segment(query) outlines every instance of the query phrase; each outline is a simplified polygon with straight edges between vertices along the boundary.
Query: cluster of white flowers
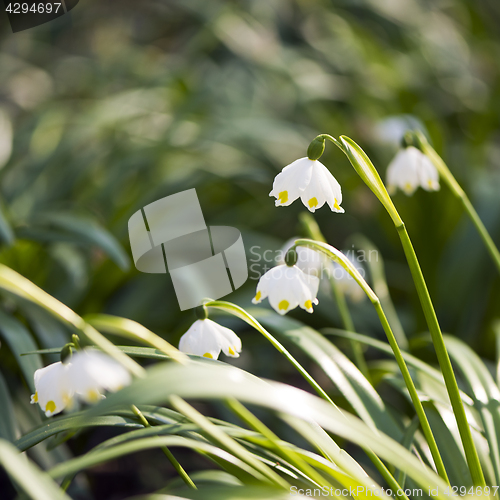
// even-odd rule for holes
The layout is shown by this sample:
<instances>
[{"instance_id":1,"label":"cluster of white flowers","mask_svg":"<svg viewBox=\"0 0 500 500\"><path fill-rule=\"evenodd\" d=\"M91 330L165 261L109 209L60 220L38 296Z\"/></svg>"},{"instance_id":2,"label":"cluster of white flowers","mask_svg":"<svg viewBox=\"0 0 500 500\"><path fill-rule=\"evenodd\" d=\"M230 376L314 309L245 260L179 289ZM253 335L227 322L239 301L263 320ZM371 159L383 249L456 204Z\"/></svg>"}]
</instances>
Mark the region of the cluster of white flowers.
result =
<instances>
[{"instance_id":1,"label":"cluster of white flowers","mask_svg":"<svg viewBox=\"0 0 500 500\"><path fill-rule=\"evenodd\" d=\"M31 403L38 403L47 416L55 415L71 405L75 397L90 403L104 398L103 391L115 391L131 382L130 373L120 364L100 351L89 349L84 349L75 353L67 363L57 362L36 371L34 375L35 393L31 398ZM311 313L318 302L317 297L320 279L324 271L335 279L344 293L357 300L364 296L360 286L342 266L328 261L325 256L309 248L298 247L296 261L292 266L281 262L263 275L259 281L253 303L258 304L267 297L271 306L282 316L298 306ZM321 162L306 157L297 160L287 166L276 176L270 196L276 197L276 206L288 206L300 197L303 203L309 211L314 212L326 203L333 212L343 213L341 187L335 178ZM241 339L232 331L207 318L195 321L180 340L179 349L183 352L217 360L221 351L227 356L238 357L242 347ZM393 192L397 186L410 196L419 186L430 191L439 189L439 178L437 170L430 160L417 148L409 146L399 152L389 166L387 172L388 186ZM285 243L285 252L293 245L293 240ZM362 269L359 263L350 258L355 268Z\"/></svg>"},{"instance_id":2,"label":"cluster of white flowers","mask_svg":"<svg viewBox=\"0 0 500 500\"><path fill-rule=\"evenodd\" d=\"M35 393L31 397L31 404L38 403L40 407L48 417L52 416L71 406L76 397L88 403L94 403L103 398L103 391L116 391L131 383L131 375L121 364L102 352L90 348L86 348L75 353L67 363L57 362L37 370L34 375Z\"/></svg>"},{"instance_id":3,"label":"cluster of white flowers","mask_svg":"<svg viewBox=\"0 0 500 500\"><path fill-rule=\"evenodd\" d=\"M361 300L364 296L363 290L347 271L340 265L328 261L325 256L309 248L298 246L296 263L288 267L283 261L265 273L259 281L253 303L257 304L268 298L270 304L281 316L298 306L312 314L314 305L318 304L317 295L321 276L325 273L335 279L340 289L354 301ZM288 165L276 176L270 196L276 197L275 206L288 206L299 198L309 211L314 212L326 203L333 212L343 213L341 186L327 168L320 161L305 157L299 159ZM388 186L390 191L400 188L409 196L420 186L427 191L439 190L439 176L435 166L422 152L412 145L401 150L390 164L387 173ZM182 337L178 348L184 352L217 359L222 349L227 356L238 357L241 350L241 341L232 330L221 326L208 319L196 321ZM359 271L363 271L361 264L347 254L350 261ZM285 243L285 252L293 245L293 240Z\"/></svg>"},{"instance_id":4,"label":"cluster of white flowers","mask_svg":"<svg viewBox=\"0 0 500 500\"><path fill-rule=\"evenodd\" d=\"M357 283L342 266L328 262L314 250L298 247L297 252L297 260L294 266L288 267L281 263L269 271L260 279L253 303L259 303L268 296L270 304L281 315L298 306L313 313L312 305L317 304L318 276L322 276L324 271L331 274L338 283L341 290L355 300L360 300L363 296L363 292ZM339 206L342 201L341 187L335 178L321 162L306 157L295 161L287 166L276 176L270 196L276 197L276 206L287 206L300 197L304 205L312 212L327 203L333 212L343 213L344 209ZM420 185L424 190L433 191L439 189L439 176L436 168L427 156L413 145L400 150L388 168L387 175L389 190L393 191L398 187L410 196ZM361 265L350 258L355 268L362 269Z\"/></svg>"}]
</instances>

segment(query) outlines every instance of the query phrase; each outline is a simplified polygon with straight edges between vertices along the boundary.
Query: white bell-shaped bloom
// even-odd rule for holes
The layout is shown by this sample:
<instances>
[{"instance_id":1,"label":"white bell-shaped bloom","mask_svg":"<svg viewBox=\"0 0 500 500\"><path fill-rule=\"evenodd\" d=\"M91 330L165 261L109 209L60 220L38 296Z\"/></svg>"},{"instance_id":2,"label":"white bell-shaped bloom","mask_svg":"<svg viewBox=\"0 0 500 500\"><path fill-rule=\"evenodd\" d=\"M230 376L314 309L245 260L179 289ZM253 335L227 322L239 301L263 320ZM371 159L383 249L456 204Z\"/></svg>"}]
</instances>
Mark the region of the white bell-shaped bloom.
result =
<instances>
[{"instance_id":1,"label":"white bell-shaped bloom","mask_svg":"<svg viewBox=\"0 0 500 500\"><path fill-rule=\"evenodd\" d=\"M99 401L103 397L102 392L107 391L114 392L131 383L131 376L127 369L114 359L102 352L97 350L87 348L77 352L72 356L70 366L69 372L71 387L78 396L86 402L90 403Z\"/></svg>"},{"instance_id":2,"label":"white bell-shaped bloom","mask_svg":"<svg viewBox=\"0 0 500 500\"><path fill-rule=\"evenodd\" d=\"M297 261L295 265L306 274L321 277L323 271L327 269L329 265L329 260L325 255L308 247L298 246L295 250L297 254ZM276 259L276 264L281 265L285 264L285 255L299 237L295 237L286 241Z\"/></svg>"},{"instance_id":3,"label":"white bell-shaped bloom","mask_svg":"<svg viewBox=\"0 0 500 500\"><path fill-rule=\"evenodd\" d=\"M195 321L188 330L181 338L179 344L179 350L186 353L202 356L213 359L217 359L222 349L225 355L238 358L242 348L242 344L240 338L230 329L222 326L207 318L202 320Z\"/></svg>"},{"instance_id":4,"label":"white bell-shaped bloom","mask_svg":"<svg viewBox=\"0 0 500 500\"><path fill-rule=\"evenodd\" d=\"M276 198L275 206L288 206L300 197L304 205L312 212L322 207L326 202L333 212L343 213L344 209L340 205L342 201L342 195L340 185L327 168L321 162L304 157L295 161L284 168L274 179L273 188L269 195Z\"/></svg>"},{"instance_id":5,"label":"white bell-shaped bloom","mask_svg":"<svg viewBox=\"0 0 500 500\"><path fill-rule=\"evenodd\" d=\"M390 163L387 170L387 178L388 190L391 194L395 192L397 188L401 189L408 195L412 195L419 186L428 191L436 191L440 189L439 180L439 175L437 169L428 157L418 149L413 146L408 146L398 152L394 159Z\"/></svg>"},{"instance_id":6,"label":"white bell-shaped bloom","mask_svg":"<svg viewBox=\"0 0 500 500\"><path fill-rule=\"evenodd\" d=\"M47 416L55 415L70 405L76 396L87 402L95 402L101 399L103 391L115 391L131 383L131 375L124 367L112 358L97 350L87 348L75 353L67 363L56 362L36 371L34 375L35 394L31 396L31 404L38 403Z\"/></svg>"},{"instance_id":7,"label":"white bell-shaped bloom","mask_svg":"<svg viewBox=\"0 0 500 500\"><path fill-rule=\"evenodd\" d=\"M317 295L319 284L319 278L305 273L296 266L279 265L266 272L260 279L257 288L256 294L252 302L257 304L267 297L269 298L269 303L279 314L283 315L298 306L311 313L313 312L313 305L318 303Z\"/></svg>"},{"instance_id":8,"label":"white bell-shaped bloom","mask_svg":"<svg viewBox=\"0 0 500 500\"><path fill-rule=\"evenodd\" d=\"M31 404L38 403L40 407L45 413L47 417L60 413L63 409L71 403L74 391L71 387L70 381L68 376L69 370L69 365L57 362L35 371L34 375L35 393L31 397Z\"/></svg>"}]
</instances>

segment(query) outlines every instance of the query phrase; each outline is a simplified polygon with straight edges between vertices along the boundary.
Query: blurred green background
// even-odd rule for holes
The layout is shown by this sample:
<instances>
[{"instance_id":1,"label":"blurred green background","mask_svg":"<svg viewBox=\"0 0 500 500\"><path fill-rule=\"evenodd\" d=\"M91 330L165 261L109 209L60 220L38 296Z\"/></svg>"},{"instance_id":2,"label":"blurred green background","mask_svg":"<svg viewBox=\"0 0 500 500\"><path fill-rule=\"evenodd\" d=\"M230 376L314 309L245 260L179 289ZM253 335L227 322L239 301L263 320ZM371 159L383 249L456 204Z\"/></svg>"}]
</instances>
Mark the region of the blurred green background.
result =
<instances>
[{"instance_id":1,"label":"blurred green background","mask_svg":"<svg viewBox=\"0 0 500 500\"><path fill-rule=\"evenodd\" d=\"M180 313L169 275L142 275L131 266L127 229L128 218L147 203L184 189L196 188L208 224L237 226L242 232L254 279L261 266L250 248L275 249L300 232L298 217L304 208L299 201L287 208L275 208L269 193L275 175L288 163L305 155L308 143L319 133L350 136L363 147L383 176L406 128L422 129L469 195L496 242L500 240L500 4L493 0L374 0L130 1L110 2L82 0L70 14L48 24L12 35L5 13L1 13L0 68L1 260L80 313L106 312L137 320L174 344L194 319L191 311ZM500 281L484 247L453 196L444 186L439 193L417 192L412 198L398 193L394 200L414 242L443 330L465 339L484 357L494 359L493 321L498 313ZM392 221L340 152L329 144L322 159L342 185L346 214L338 215L324 207L314 215L330 244L350 249L349 236L362 232L380 249L396 308L409 338L425 330L425 323ZM244 353L235 363L256 374L291 381L295 376L258 334L235 321L223 320L243 337ZM325 291L314 316L297 311L292 314L316 327L341 326L334 303ZM383 338L373 310L365 303L351 305L359 331ZM251 278L242 289L226 298L248 308L257 282ZM66 332L50 329L37 336L41 348L66 342ZM1 346L0 364L15 371L7 346ZM3 308L16 316L14 305L4 299Z\"/></svg>"}]
</instances>

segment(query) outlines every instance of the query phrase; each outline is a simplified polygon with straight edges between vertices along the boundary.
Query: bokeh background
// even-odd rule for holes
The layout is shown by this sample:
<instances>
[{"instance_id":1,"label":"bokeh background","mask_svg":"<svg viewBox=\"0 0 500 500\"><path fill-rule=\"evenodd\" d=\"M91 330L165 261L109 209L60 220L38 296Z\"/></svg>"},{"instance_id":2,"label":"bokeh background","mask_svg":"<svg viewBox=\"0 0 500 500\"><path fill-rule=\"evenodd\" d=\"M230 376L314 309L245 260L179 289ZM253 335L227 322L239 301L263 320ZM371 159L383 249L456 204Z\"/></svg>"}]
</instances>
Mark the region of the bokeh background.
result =
<instances>
[{"instance_id":1,"label":"bokeh background","mask_svg":"<svg viewBox=\"0 0 500 500\"><path fill-rule=\"evenodd\" d=\"M257 261L256 253L279 249L287 239L302 233L298 218L304 207L298 202L287 208L275 208L269 193L275 175L289 162L305 155L308 144L319 133L350 136L363 147L383 176L406 128L422 129L465 189L496 242L500 242L500 7L494 0L368 0L130 1L110 2L82 0L71 13L48 24L12 35L5 13L0 13L0 240L0 259L81 314L103 312L134 319L175 344L194 318L192 311L180 313L169 275L141 275L131 264L127 219L147 203L184 189L196 188L208 224L236 226L242 233L252 269L247 285L227 298L247 308L255 291L257 271L274 262ZM416 192L412 198L398 193L394 199L415 245L443 330L463 338L482 356L493 361L495 341L493 326L498 313L500 282L487 253L457 201L444 185L439 193ZM329 143L322 159L343 186L345 215L333 214L325 206L314 215L329 243L350 250L350 236L364 234L380 249L393 299L408 337L415 340L426 326L392 221L340 152ZM223 320L243 338L244 352L234 363L260 376L303 384L262 337L237 321ZM58 346L67 341L67 332L33 310L21 319L40 347ZM341 325L334 301L325 290L313 316L298 311L291 314L318 328ZM364 302L350 305L358 330L383 339L374 311ZM20 385L8 345L0 347L0 364L10 388ZM15 318L18 310L5 298L1 308ZM87 450L91 443L76 441Z\"/></svg>"}]
</instances>

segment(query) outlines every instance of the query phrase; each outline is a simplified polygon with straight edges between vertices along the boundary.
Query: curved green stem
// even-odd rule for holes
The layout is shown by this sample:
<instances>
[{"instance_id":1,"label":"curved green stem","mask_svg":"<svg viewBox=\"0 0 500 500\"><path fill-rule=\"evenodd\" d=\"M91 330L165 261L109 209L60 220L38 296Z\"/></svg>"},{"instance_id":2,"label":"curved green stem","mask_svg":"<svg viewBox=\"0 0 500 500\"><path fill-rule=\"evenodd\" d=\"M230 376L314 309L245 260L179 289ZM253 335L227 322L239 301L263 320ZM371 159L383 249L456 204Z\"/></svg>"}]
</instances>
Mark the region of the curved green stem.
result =
<instances>
[{"instance_id":1,"label":"curved green stem","mask_svg":"<svg viewBox=\"0 0 500 500\"><path fill-rule=\"evenodd\" d=\"M401 351L384 312L379 299L347 257L336 249L326 244L310 240L298 239L295 243L291 250L296 246L303 246L311 248L322 253L335 262L343 266L346 271L357 281L372 303L376 311L393 352L398 365L413 403L436 466L439 474L443 479L449 483L449 480L436 442L415 386L403 357Z\"/></svg>"},{"instance_id":2,"label":"curved green stem","mask_svg":"<svg viewBox=\"0 0 500 500\"><path fill-rule=\"evenodd\" d=\"M333 401L315 380L302 366L273 335L272 335L254 318L242 308L234 304L223 301L210 301L204 303L205 306L225 311L238 317L257 330L293 365L319 396L330 403L337 408L337 407Z\"/></svg>"},{"instance_id":3,"label":"curved green stem","mask_svg":"<svg viewBox=\"0 0 500 500\"><path fill-rule=\"evenodd\" d=\"M210 301L203 303L206 308L210 307L228 312L238 317L261 333L279 352L285 356L311 386L319 396L330 403L338 410L337 406L315 380L286 349L283 345L272 336L254 317L249 314L242 308L234 304L223 301ZM377 455L367 448L362 448L393 490L398 491L400 487L396 480ZM401 497L408 500L404 493Z\"/></svg>"},{"instance_id":4,"label":"curved green stem","mask_svg":"<svg viewBox=\"0 0 500 500\"><path fill-rule=\"evenodd\" d=\"M479 234L499 272L500 272L500 253L494 242L466 194L458 183L446 164L432 147L421 133L417 131L417 137L419 141L419 145L424 153L426 154L436 167L442 180L447 184L453 194L458 198Z\"/></svg>"},{"instance_id":5,"label":"curved green stem","mask_svg":"<svg viewBox=\"0 0 500 500\"><path fill-rule=\"evenodd\" d=\"M342 135L341 139L343 150L354 168L374 193L381 201L391 217L398 232L426 320L432 339L453 409L464 448L468 465L474 484L481 487L486 485L482 469L461 399L457 383L445 345L442 334L432 302L416 255L405 227L375 168L366 154L353 140Z\"/></svg>"},{"instance_id":6,"label":"curved green stem","mask_svg":"<svg viewBox=\"0 0 500 500\"><path fill-rule=\"evenodd\" d=\"M189 487L196 490L197 488L192 480L187 473L179 463L174 456L166 446L162 446L161 448L163 452L168 459L174 467L180 476ZM139 419L141 423L144 427L152 427L148 421L141 411L134 405L130 405L133 412Z\"/></svg>"},{"instance_id":7,"label":"curved green stem","mask_svg":"<svg viewBox=\"0 0 500 500\"><path fill-rule=\"evenodd\" d=\"M404 223L397 229L410 269L413 278L435 349L438 360L444 379L455 417L457 422L467 461L473 481L476 486L486 486L483 472L467 419L456 379L439 324L419 263Z\"/></svg>"}]
</instances>

